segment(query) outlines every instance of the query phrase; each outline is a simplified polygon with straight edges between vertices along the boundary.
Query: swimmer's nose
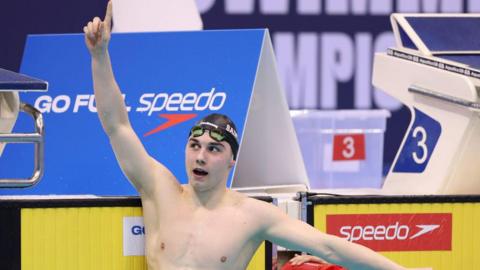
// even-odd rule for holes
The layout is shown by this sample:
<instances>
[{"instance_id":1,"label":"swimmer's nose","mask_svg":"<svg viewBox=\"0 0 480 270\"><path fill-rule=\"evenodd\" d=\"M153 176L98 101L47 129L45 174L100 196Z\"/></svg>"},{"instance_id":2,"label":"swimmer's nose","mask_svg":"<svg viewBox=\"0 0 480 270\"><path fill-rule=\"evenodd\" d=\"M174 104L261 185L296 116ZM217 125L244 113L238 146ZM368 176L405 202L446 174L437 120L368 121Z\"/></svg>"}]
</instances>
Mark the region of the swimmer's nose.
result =
<instances>
[{"instance_id":1,"label":"swimmer's nose","mask_svg":"<svg viewBox=\"0 0 480 270\"><path fill-rule=\"evenodd\" d=\"M201 166L205 165L205 161L203 159L197 158L196 161L197 166L198 165L203 165Z\"/></svg>"},{"instance_id":2,"label":"swimmer's nose","mask_svg":"<svg viewBox=\"0 0 480 270\"><path fill-rule=\"evenodd\" d=\"M206 164L205 155L205 151L204 149L200 149L200 150L197 155L196 159L196 163L197 165L201 165L202 166Z\"/></svg>"}]
</instances>

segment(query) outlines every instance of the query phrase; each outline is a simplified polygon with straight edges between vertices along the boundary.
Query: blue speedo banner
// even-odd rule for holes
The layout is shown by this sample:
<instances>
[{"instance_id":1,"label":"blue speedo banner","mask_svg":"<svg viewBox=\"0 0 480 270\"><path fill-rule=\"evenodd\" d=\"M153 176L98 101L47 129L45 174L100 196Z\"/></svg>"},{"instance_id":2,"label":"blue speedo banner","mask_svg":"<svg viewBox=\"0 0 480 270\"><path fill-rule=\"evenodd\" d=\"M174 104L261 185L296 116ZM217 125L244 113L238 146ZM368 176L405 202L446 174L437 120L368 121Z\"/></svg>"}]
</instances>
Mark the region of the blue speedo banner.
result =
<instances>
[{"instance_id":1,"label":"blue speedo banner","mask_svg":"<svg viewBox=\"0 0 480 270\"><path fill-rule=\"evenodd\" d=\"M110 53L115 76L125 98L131 123L150 155L166 165L177 177L182 184L188 182L184 165L185 157L184 152L190 127L203 116L215 112L227 114L236 122L240 137L243 130L261 51L265 30L223 31L113 34L110 46ZM91 74L90 57L84 43L83 34L64 35L34 35L28 37L20 72L49 81L50 87L48 93L26 93L21 97L22 101L33 105L43 113L46 128L45 175L37 186L24 189L0 189L0 194L32 194L36 195L59 194L136 195L136 191L123 175L117 163L107 137L103 131L96 113ZM0 163L0 173L2 177L28 177L32 171L33 152L28 147L9 144ZM31 131L32 120L22 115L17 122L14 132Z\"/></svg>"}]
</instances>

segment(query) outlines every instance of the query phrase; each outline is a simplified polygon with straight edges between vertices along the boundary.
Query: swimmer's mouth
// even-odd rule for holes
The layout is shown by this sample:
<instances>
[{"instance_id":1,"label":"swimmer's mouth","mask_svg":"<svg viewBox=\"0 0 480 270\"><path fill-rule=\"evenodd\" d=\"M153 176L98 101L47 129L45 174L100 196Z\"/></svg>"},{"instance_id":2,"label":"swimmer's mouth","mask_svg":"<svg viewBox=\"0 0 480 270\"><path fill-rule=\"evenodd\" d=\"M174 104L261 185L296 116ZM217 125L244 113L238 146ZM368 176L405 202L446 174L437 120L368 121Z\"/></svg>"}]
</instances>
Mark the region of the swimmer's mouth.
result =
<instances>
[{"instance_id":1,"label":"swimmer's mouth","mask_svg":"<svg viewBox=\"0 0 480 270\"><path fill-rule=\"evenodd\" d=\"M194 170L193 168L193 173L198 176L203 176L208 175L208 172L200 168L195 168Z\"/></svg>"}]
</instances>

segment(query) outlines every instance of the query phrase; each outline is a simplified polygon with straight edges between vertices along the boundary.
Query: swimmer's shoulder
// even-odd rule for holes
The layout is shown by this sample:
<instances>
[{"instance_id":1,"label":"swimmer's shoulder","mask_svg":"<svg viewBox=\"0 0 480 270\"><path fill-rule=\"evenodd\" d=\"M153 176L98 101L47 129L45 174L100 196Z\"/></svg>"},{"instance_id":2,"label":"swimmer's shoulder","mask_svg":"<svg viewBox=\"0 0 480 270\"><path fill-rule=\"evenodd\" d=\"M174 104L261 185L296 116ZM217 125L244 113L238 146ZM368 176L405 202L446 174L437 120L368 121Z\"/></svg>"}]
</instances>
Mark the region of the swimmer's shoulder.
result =
<instances>
[{"instance_id":1,"label":"swimmer's shoulder","mask_svg":"<svg viewBox=\"0 0 480 270\"><path fill-rule=\"evenodd\" d=\"M231 190L230 191L230 197L233 203L236 207L240 207L250 212L256 212L271 211L272 209L276 209L278 208L271 203L255 198L249 197L246 195L242 193Z\"/></svg>"},{"instance_id":2,"label":"swimmer's shoulder","mask_svg":"<svg viewBox=\"0 0 480 270\"><path fill-rule=\"evenodd\" d=\"M234 190L228 189L228 194L231 201L232 199L232 202L241 203L247 203L264 202L255 198L250 197L244 194Z\"/></svg>"}]
</instances>

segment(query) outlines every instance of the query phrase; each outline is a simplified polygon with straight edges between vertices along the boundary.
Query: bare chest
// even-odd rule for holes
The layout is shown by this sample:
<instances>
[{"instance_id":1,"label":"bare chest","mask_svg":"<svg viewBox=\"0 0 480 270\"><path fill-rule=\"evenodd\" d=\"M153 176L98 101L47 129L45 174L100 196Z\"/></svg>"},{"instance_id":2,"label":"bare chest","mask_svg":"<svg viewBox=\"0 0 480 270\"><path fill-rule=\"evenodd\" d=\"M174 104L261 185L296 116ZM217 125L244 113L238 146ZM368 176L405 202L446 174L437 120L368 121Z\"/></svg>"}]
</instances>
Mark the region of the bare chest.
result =
<instances>
[{"instance_id":1,"label":"bare chest","mask_svg":"<svg viewBox=\"0 0 480 270\"><path fill-rule=\"evenodd\" d=\"M193 212L186 211L184 212L180 211L169 214L170 218L165 217L160 223L157 231L153 239L147 239L147 246L150 245L153 249L155 255L162 259L183 267L188 267L218 269L235 269L242 266L248 262L250 257L255 251L260 243L255 239L255 235L258 229L257 222L245 213L232 207L220 210L214 211L201 210Z\"/></svg>"}]
</instances>

